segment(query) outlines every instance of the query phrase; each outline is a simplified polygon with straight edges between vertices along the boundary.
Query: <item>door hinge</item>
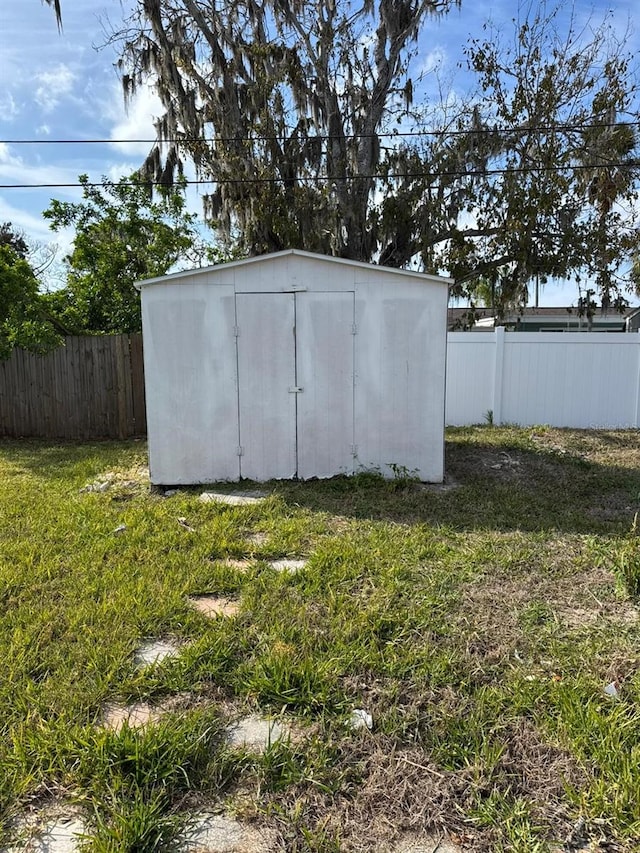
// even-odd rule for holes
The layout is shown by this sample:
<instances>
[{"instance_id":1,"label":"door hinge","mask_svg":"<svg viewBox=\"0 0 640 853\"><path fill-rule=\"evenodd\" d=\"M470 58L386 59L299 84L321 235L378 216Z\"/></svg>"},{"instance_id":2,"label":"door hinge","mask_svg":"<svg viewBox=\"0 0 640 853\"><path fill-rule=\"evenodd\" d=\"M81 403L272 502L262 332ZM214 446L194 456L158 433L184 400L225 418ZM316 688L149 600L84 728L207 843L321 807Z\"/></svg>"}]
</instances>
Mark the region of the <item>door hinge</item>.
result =
<instances>
[{"instance_id":1,"label":"door hinge","mask_svg":"<svg viewBox=\"0 0 640 853\"><path fill-rule=\"evenodd\" d=\"M352 335L356 335L358 332L357 326L354 322L354 324L352 324L352 329L351 333Z\"/></svg>"},{"instance_id":2,"label":"door hinge","mask_svg":"<svg viewBox=\"0 0 640 853\"><path fill-rule=\"evenodd\" d=\"M303 387L292 386L288 388L288 393L297 394L297 393L301 393L304 391Z\"/></svg>"},{"instance_id":3,"label":"door hinge","mask_svg":"<svg viewBox=\"0 0 640 853\"><path fill-rule=\"evenodd\" d=\"M351 455L355 457L358 455L358 446L354 444L355 445L351 445Z\"/></svg>"},{"instance_id":4,"label":"door hinge","mask_svg":"<svg viewBox=\"0 0 640 853\"><path fill-rule=\"evenodd\" d=\"M238 338L240 331L238 326L234 326L233 329L233 335Z\"/></svg>"},{"instance_id":5,"label":"door hinge","mask_svg":"<svg viewBox=\"0 0 640 853\"><path fill-rule=\"evenodd\" d=\"M236 450L236 454L239 456L245 455L244 454L244 449L242 446L238 446Z\"/></svg>"}]
</instances>

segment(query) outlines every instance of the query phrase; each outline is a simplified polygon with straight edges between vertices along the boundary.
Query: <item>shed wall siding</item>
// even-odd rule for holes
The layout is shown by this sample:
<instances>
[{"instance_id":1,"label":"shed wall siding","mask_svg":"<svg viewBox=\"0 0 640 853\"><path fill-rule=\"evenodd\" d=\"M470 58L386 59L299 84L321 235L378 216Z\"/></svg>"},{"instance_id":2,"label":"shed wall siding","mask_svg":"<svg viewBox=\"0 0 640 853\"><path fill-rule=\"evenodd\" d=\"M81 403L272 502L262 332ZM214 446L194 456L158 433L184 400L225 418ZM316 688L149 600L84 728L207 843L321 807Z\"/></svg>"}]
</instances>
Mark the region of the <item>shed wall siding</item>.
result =
<instances>
[{"instance_id":1,"label":"shed wall siding","mask_svg":"<svg viewBox=\"0 0 640 853\"><path fill-rule=\"evenodd\" d=\"M147 415L151 480L155 483L178 484L238 479L239 475L238 458L238 423L235 344L235 298L233 287L227 285L216 289L216 299L211 299L211 288L206 284L183 284L154 287L143 299L144 352L147 399Z\"/></svg>"},{"instance_id":2,"label":"shed wall siding","mask_svg":"<svg viewBox=\"0 0 640 853\"><path fill-rule=\"evenodd\" d=\"M374 468L392 477L395 465L431 482L443 480L446 285L443 281L313 257L288 254L207 270L142 287L151 476L154 483L200 483L244 477L260 480L297 475L305 478Z\"/></svg>"}]
</instances>

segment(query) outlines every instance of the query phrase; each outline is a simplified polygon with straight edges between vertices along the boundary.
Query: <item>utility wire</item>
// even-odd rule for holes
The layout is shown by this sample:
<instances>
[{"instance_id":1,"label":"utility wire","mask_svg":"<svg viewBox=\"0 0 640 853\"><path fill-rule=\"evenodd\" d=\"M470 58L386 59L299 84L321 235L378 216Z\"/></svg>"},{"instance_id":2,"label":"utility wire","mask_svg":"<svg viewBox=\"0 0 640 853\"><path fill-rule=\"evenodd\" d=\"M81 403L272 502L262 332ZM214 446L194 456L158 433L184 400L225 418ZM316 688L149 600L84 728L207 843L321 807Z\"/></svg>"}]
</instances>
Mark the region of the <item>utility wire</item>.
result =
<instances>
[{"instance_id":1,"label":"utility wire","mask_svg":"<svg viewBox=\"0 0 640 853\"><path fill-rule=\"evenodd\" d=\"M624 122L592 123L527 126L474 128L464 130L430 130L387 132L364 134L329 135L321 134L307 137L309 141L330 141L338 139L438 137L497 134L506 135L517 133L544 133L578 131L593 129L614 129L624 127L640 127L640 121ZM147 144L179 142L184 143L195 143L199 142L214 143L276 141L288 141L290 137L283 135L258 135L249 137L225 136L215 136L210 138L192 137L171 137L161 140L154 138L122 139L66 139L62 138L48 139L21 138L0 140L0 144L15 145L134 144Z\"/></svg>"},{"instance_id":2,"label":"utility wire","mask_svg":"<svg viewBox=\"0 0 640 853\"><path fill-rule=\"evenodd\" d=\"M629 162L603 163L591 165L539 166L499 168L473 171L451 170L440 172L419 172L397 173L386 175L373 174L351 175L340 177L316 176L304 176L297 179L302 184L325 183L364 180L396 180L430 178L437 179L447 177L481 177L498 175L557 172L566 170L579 171L592 171L596 169L622 168L629 169L640 168L640 161ZM289 179L277 177L269 178L228 178L182 179L174 186L223 185L268 185L288 183ZM103 187L103 182L0 184L0 189L45 189L60 188ZM170 187L175 185L166 182L151 180L134 181L127 182L111 181L114 185L125 186L143 186Z\"/></svg>"}]
</instances>

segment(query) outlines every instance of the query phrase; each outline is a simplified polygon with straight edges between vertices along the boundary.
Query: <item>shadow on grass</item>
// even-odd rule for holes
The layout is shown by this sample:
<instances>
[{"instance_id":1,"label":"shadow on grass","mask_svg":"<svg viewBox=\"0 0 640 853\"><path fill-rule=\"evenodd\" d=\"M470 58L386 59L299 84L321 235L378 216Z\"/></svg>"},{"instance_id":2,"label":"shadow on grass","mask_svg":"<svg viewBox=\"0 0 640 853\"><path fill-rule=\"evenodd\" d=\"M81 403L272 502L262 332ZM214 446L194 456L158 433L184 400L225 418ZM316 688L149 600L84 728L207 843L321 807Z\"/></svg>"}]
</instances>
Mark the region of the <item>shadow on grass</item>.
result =
<instances>
[{"instance_id":1,"label":"shadow on grass","mask_svg":"<svg viewBox=\"0 0 640 853\"><path fill-rule=\"evenodd\" d=\"M636 512L640 511L640 471L635 454L640 457L640 442L634 434L626 437L626 450L632 444L634 458L627 464L607 464L590 459L580 452L559 447L529 447L520 439L509 438L514 431L495 430L495 441L451 440L446 442L446 480L443 486L416 483L405 480L387 481L368 473L322 481L273 483L273 489L288 502L310 509L348 517L412 524L421 523L444 526L460 531L481 529L536 532L555 531L580 534L623 535L629 532ZM611 433L606 440L606 448L624 455L625 437ZM578 432L564 433L574 439Z\"/></svg>"},{"instance_id":2,"label":"shadow on grass","mask_svg":"<svg viewBox=\"0 0 640 853\"><path fill-rule=\"evenodd\" d=\"M338 476L328 480L276 481L266 484L241 483L241 489L257 488L278 494L289 504L344 517L411 524L423 523L448 527L454 530L545 531L616 536L628 533L640 508L640 433L636 431L598 431L553 429L545 427L524 429L514 428L471 427L447 430L446 455L446 480L443 486L417 483L405 478L388 481L367 470L354 476ZM0 441L0 452L11 464L45 480L96 476L112 467L127 466L146 457L146 442L138 440L79 443L12 439ZM238 488L237 484L216 484L222 492ZM184 490L199 493L203 487L195 486Z\"/></svg>"},{"instance_id":3,"label":"shadow on grass","mask_svg":"<svg viewBox=\"0 0 640 853\"><path fill-rule=\"evenodd\" d=\"M129 439L123 442L111 439L82 442L63 440L13 439L2 438L0 442L0 456L12 465L44 480L53 480L66 479L80 469L82 473L95 471L96 476L108 468L128 464L125 458L143 455L146 459L146 441L142 439Z\"/></svg>"}]
</instances>

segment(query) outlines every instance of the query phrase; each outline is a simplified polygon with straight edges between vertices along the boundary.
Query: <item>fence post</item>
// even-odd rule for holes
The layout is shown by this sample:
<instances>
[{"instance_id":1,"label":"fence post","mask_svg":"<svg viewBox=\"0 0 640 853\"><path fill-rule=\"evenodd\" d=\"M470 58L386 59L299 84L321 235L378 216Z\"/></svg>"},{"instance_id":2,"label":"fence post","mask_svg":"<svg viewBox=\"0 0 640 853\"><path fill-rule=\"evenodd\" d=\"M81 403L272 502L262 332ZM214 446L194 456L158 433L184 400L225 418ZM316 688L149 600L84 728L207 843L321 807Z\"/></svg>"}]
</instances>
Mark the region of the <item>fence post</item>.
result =
<instances>
[{"instance_id":1,"label":"fence post","mask_svg":"<svg viewBox=\"0 0 640 853\"><path fill-rule=\"evenodd\" d=\"M115 345L117 388L118 438L125 439L132 433L129 427L130 415L129 391L131 383L131 376L129 352L129 340L127 335L121 334L112 338Z\"/></svg>"},{"instance_id":2,"label":"fence post","mask_svg":"<svg viewBox=\"0 0 640 853\"><path fill-rule=\"evenodd\" d=\"M504 326L497 326L494 331L495 339L495 351L493 393L493 423L497 425L501 425L502 419L503 376L504 366L504 358L505 330Z\"/></svg>"},{"instance_id":3,"label":"fence post","mask_svg":"<svg viewBox=\"0 0 640 853\"><path fill-rule=\"evenodd\" d=\"M638 428L640 425L640 328L636 334L636 336L638 357L635 390L634 428Z\"/></svg>"}]
</instances>

